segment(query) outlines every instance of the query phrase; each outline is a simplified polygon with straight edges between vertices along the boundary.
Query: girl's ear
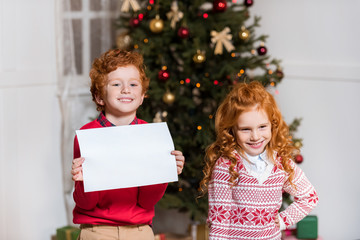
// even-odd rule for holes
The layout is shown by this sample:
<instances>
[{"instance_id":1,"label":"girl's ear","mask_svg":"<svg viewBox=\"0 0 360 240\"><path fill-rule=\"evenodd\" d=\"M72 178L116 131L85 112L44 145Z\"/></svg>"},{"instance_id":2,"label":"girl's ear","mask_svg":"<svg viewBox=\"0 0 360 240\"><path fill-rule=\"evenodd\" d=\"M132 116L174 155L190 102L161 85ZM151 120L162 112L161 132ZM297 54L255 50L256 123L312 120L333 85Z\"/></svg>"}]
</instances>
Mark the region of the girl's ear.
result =
<instances>
[{"instance_id":1,"label":"girl's ear","mask_svg":"<svg viewBox=\"0 0 360 240\"><path fill-rule=\"evenodd\" d=\"M102 98L98 95L96 95L95 98L96 101L99 105L104 106L104 102Z\"/></svg>"}]
</instances>

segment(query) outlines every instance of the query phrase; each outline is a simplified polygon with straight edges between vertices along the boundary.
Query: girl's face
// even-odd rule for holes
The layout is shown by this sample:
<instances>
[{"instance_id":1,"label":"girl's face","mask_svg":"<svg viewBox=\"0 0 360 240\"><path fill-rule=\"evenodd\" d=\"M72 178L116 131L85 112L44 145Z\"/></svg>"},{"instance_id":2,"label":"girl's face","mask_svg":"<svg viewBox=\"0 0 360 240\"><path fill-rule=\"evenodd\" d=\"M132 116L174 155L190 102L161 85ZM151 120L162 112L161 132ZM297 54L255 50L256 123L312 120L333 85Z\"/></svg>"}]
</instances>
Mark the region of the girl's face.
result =
<instances>
[{"instance_id":1,"label":"girl's face","mask_svg":"<svg viewBox=\"0 0 360 240\"><path fill-rule=\"evenodd\" d=\"M255 106L244 112L239 116L236 127L234 127L236 135L236 140L239 145L247 154L251 156L255 156L260 154L264 151L266 146L271 139L271 124L269 120L266 112L262 109L257 109L257 106Z\"/></svg>"}]
</instances>

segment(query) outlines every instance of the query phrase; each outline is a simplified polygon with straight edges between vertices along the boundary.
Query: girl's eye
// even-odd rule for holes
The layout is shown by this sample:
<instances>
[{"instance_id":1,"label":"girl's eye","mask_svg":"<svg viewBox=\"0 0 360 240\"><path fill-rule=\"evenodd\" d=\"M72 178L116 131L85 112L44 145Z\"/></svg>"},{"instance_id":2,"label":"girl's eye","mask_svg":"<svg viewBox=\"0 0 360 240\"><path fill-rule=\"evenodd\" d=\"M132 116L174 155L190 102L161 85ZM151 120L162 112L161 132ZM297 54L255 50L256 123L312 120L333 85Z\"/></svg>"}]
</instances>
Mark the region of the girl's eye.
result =
<instances>
[{"instance_id":1,"label":"girl's eye","mask_svg":"<svg viewBox=\"0 0 360 240\"><path fill-rule=\"evenodd\" d=\"M116 87L121 85L119 83L115 83L113 84L112 85L112 86L116 86Z\"/></svg>"},{"instance_id":2,"label":"girl's eye","mask_svg":"<svg viewBox=\"0 0 360 240\"><path fill-rule=\"evenodd\" d=\"M248 128L244 128L239 130L243 131L250 131L250 129Z\"/></svg>"},{"instance_id":3,"label":"girl's eye","mask_svg":"<svg viewBox=\"0 0 360 240\"><path fill-rule=\"evenodd\" d=\"M139 86L138 85L137 83L133 83L129 85L133 87L135 86Z\"/></svg>"}]
</instances>

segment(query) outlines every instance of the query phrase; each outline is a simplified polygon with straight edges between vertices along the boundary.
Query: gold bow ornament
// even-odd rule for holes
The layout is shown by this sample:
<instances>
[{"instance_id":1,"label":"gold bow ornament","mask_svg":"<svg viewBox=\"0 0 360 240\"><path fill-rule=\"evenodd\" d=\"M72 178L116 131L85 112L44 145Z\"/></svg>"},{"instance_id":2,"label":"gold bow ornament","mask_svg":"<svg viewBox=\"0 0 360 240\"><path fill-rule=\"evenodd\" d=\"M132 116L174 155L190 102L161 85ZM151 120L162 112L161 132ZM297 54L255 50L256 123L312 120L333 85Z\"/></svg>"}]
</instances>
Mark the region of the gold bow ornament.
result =
<instances>
[{"instance_id":1,"label":"gold bow ornament","mask_svg":"<svg viewBox=\"0 0 360 240\"><path fill-rule=\"evenodd\" d=\"M133 9L135 13L137 11L140 10L140 6L138 2L136 1L138 0L124 0L121 8L121 12L129 12L130 6L130 4Z\"/></svg>"},{"instance_id":2,"label":"gold bow ornament","mask_svg":"<svg viewBox=\"0 0 360 240\"><path fill-rule=\"evenodd\" d=\"M211 41L213 44L217 44L215 46L215 52L214 50L215 55L222 54L223 52L223 46L225 47L228 52L229 52L235 49L235 48L231 42L230 40L232 40L232 35L230 34L230 30L231 31L229 27L225 27L221 32L216 32L215 30L211 31L211 35L212 37Z\"/></svg>"},{"instance_id":3,"label":"gold bow ornament","mask_svg":"<svg viewBox=\"0 0 360 240\"><path fill-rule=\"evenodd\" d=\"M184 15L183 12L179 11L179 10L178 6L177 1L173 1L171 7L171 11L170 11L166 14L169 20L170 19L171 19L171 23L170 24L171 28L175 29L176 25L176 23L182 19Z\"/></svg>"}]
</instances>

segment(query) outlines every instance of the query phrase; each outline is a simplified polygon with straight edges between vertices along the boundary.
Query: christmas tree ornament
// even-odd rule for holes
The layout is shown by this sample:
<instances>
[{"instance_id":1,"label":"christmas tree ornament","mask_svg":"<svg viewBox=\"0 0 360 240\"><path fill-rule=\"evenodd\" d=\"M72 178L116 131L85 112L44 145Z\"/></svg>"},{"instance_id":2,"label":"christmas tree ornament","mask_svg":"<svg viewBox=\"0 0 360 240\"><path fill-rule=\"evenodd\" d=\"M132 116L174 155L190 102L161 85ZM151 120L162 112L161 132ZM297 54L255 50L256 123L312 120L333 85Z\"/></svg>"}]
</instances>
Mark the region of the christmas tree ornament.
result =
<instances>
[{"instance_id":1,"label":"christmas tree ornament","mask_svg":"<svg viewBox=\"0 0 360 240\"><path fill-rule=\"evenodd\" d=\"M169 91L167 91L163 96L164 97L162 99L165 103L170 105L171 104L175 101L175 95Z\"/></svg>"},{"instance_id":2,"label":"christmas tree ornament","mask_svg":"<svg viewBox=\"0 0 360 240\"><path fill-rule=\"evenodd\" d=\"M214 0L213 3L213 10L216 12L224 12L226 10L227 6L227 1L225 0Z\"/></svg>"},{"instance_id":3,"label":"christmas tree ornament","mask_svg":"<svg viewBox=\"0 0 360 240\"><path fill-rule=\"evenodd\" d=\"M189 34L189 29L185 27L181 27L179 28L177 33L179 37L184 39L188 38L190 33Z\"/></svg>"},{"instance_id":4,"label":"christmas tree ornament","mask_svg":"<svg viewBox=\"0 0 360 240\"><path fill-rule=\"evenodd\" d=\"M294 144L295 147L300 148L302 147L302 145L301 141L295 141Z\"/></svg>"},{"instance_id":5,"label":"christmas tree ornament","mask_svg":"<svg viewBox=\"0 0 360 240\"><path fill-rule=\"evenodd\" d=\"M134 12L138 11L139 9L140 11L140 6L138 2L136 1L138 0L124 0L120 11L123 12L129 12L130 8L130 4Z\"/></svg>"},{"instance_id":6,"label":"christmas tree ornament","mask_svg":"<svg viewBox=\"0 0 360 240\"><path fill-rule=\"evenodd\" d=\"M131 18L130 21L130 26L135 27L139 26L140 22L141 21L137 18Z\"/></svg>"},{"instance_id":7,"label":"christmas tree ornament","mask_svg":"<svg viewBox=\"0 0 360 240\"><path fill-rule=\"evenodd\" d=\"M155 117L153 119L153 123L158 123L162 122L161 113L161 111L157 111L159 112L156 112Z\"/></svg>"},{"instance_id":8,"label":"christmas tree ornament","mask_svg":"<svg viewBox=\"0 0 360 240\"><path fill-rule=\"evenodd\" d=\"M150 29L153 33L158 33L162 32L164 27L164 23L162 19L159 18L161 17L157 14L155 18L151 20L149 25Z\"/></svg>"},{"instance_id":9,"label":"christmas tree ornament","mask_svg":"<svg viewBox=\"0 0 360 240\"><path fill-rule=\"evenodd\" d=\"M303 161L303 156L301 154L297 154L295 157L295 159L294 159L297 164L301 164Z\"/></svg>"},{"instance_id":10,"label":"christmas tree ornament","mask_svg":"<svg viewBox=\"0 0 360 240\"><path fill-rule=\"evenodd\" d=\"M202 63L206 60L205 51L203 51L197 50L197 52L193 57L193 61L196 63Z\"/></svg>"},{"instance_id":11,"label":"christmas tree ornament","mask_svg":"<svg viewBox=\"0 0 360 240\"><path fill-rule=\"evenodd\" d=\"M214 50L215 55L222 54L223 54L223 46L225 47L228 52L229 52L235 49L235 48L231 42L230 40L232 40L232 36L230 33L230 29L229 27L225 27L221 32L211 31L212 40L211 38L212 45L213 44L215 44L215 52Z\"/></svg>"},{"instance_id":12,"label":"christmas tree ornament","mask_svg":"<svg viewBox=\"0 0 360 240\"><path fill-rule=\"evenodd\" d=\"M260 46L260 47L257 48L257 52L259 56L260 55L261 56L266 54L267 52L267 48L265 47L263 41Z\"/></svg>"},{"instance_id":13,"label":"christmas tree ornament","mask_svg":"<svg viewBox=\"0 0 360 240\"><path fill-rule=\"evenodd\" d=\"M130 47L131 39L131 38L126 31L125 33L124 31L124 33L119 34L116 39L116 45L118 49L126 49Z\"/></svg>"},{"instance_id":14,"label":"christmas tree ornament","mask_svg":"<svg viewBox=\"0 0 360 240\"><path fill-rule=\"evenodd\" d=\"M239 38L245 41L249 39L250 35L249 29L248 31L245 27L246 26L242 26L240 31L239 34Z\"/></svg>"},{"instance_id":15,"label":"christmas tree ornament","mask_svg":"<svg viewBox=\"0 0 360 240\"><path fill-rule=\"evenodd\" d=\"M244 5L247 7L249 7L253 5L253 0L244 0Z\"/></svg>"},{"instance_id":16,"label":"christmas tree ornament","mask_svg":"<svg viewBox=\"0 0 360 240\"><path fill-rule=\"evenodd\" d=\"M282 80L284 76L284 74L281 68L282 67L278 67L275 71L275 73L279 80Z\"/></svg>"},{"instance_id":17,"label":"christmas tree ornament","mask_svg":"<svg viewBox=\"0 0 360 240\"><path fill-rule=\"evenodd\" d=\"M183 12L179 11L178 4L178 2L177 1L173 1L171 7L171 11L166 14L168 19L170 19L170 25L172 29L175 29L176 25L176 23L180 21L183 17L184 16Z\"/></svg>"},{"instance_id":18,"label":"christmas tree ornament","mask_svg":"<svg viewBox=\"0 0 360 240\"><path fill-rule=\"evenodd\" d=\"M169 79L170 75L168 71L166 70L160 70L158 74L159 81L160 80L162 81L165 82Z\"/></svg>"}]
</instances>

